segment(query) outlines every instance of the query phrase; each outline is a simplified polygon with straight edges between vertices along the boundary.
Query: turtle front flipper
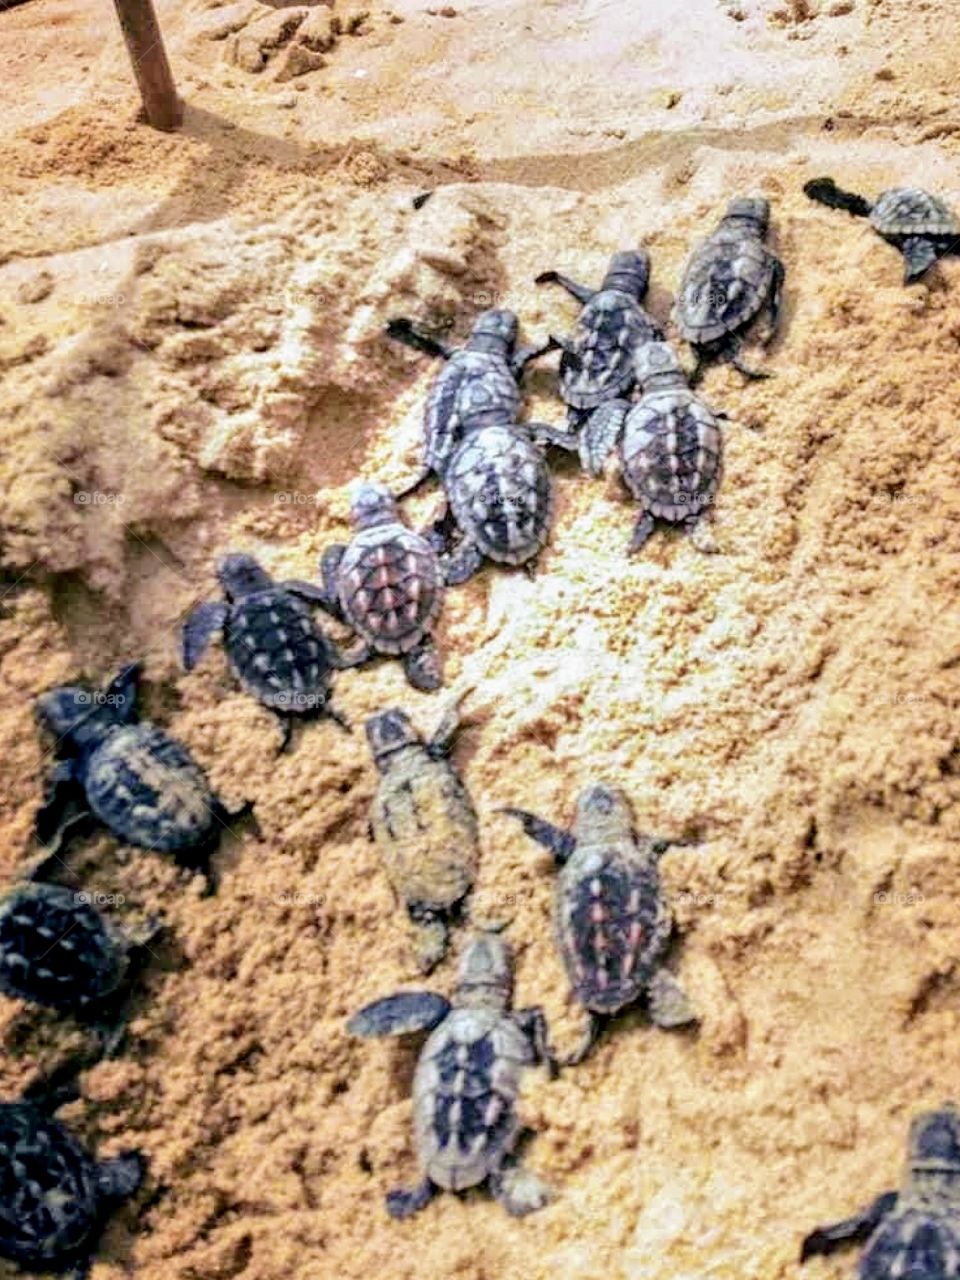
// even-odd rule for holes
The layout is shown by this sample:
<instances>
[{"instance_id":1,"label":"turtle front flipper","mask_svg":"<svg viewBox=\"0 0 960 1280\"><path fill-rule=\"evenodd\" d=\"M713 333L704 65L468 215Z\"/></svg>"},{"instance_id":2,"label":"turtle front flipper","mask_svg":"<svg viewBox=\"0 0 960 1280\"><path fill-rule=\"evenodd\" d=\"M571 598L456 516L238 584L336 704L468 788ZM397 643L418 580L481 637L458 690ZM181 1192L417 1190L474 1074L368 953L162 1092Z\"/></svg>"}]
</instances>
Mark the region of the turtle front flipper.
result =
<instances>
[{"instance_id":1,"label":"turtle front flipper","mask_svg":"<svg viewBox=\"0 0 960 1280\"><path fill-rule=\"evenodd\" d=\"M760 340L762 345L766 347L772 343L777 333L782 306L783 290L785 279L785 268L779 259L774 258L773 262L770 288L766 303L767 322Z\"/></svg>"},{"instance_id":2,"label":"turtle front flipper","mask_svg":"<svg viewBox=\"0 0 960 1280\"><path fill-rule=\"evenodd\" d=\"M852 1242L862 1242L870 1237L883 1219L897 1208L898 1192L891 1191L881 1195L867 1207L851 1217L830 1225L815 1229L805 1237L801 1248L800 1259L801 1264L816 1255L827 1255Z\"/></svg>"},{"instance_id":3,"label":"turtle front flipper","mask_svg":"<svg viewBox=\"0 0 960 1280\"><path fill-rule=\"evenodd\" d=\"M34 821L35 836L43 847L39 855L29 863L25 871L25 878L43 880L52 860L60 862L60 855L72 837L96 824L97 820L88 803L84 786L78 772L78 762L73 759L59 762L49 775L45 787L43 804L37 810Z\"/></svg>"},{"instance_id":4,"label":"turtle front flipper","mask_svg":"<svg viewBox=\"0 0 960 1280\"><path fill-rule=\"evenodd\" d=\"M703 554L716 554L719 550L719 546L710 527L709 520L705 513L698 513L687 518L683 523L684 531L689 534L691 543Z\"/></svg>"},{"instance_id":5,"label":"turtle front flipper","mask_svg":"<svg viewBox=\"0 0 960 1280\"><path fill-rule=\"evenodd\" d=\"M439 653L431 639L425 638L417 647L404 655L403 664L407 679L414 688L426 692L432 692L442 686L442 676Z\"/></svg>"},{"instance_id":6,"label":"turtle front flipper","mask_svg":"<svg viewBox=\"0 0 960 1280\"><path fill-rule=\"evenodd\" d=\"M322 608L337 620L343 621L343 611L340 603L338 583L338 570L346 548L343 544L334 544L323 552L320 562L320 571L322 587L316 601Z\"/></svg>"},{"instance_id":7,"label":"turtle front flipper","mask_svg":"<svg viewBox=\"0 0 960 1280\"><path fill-rule=\"evenodd\" d=\"M621 438L630 406L628 401L621 399L613 399L600 406L589 417L578 440L578 446L582 468L595 479L602 474L605 462L616 447Z\"/></svg>"},{"instance_id":8,"label":"turtle front flipper","mask_svg":"<svg viewBox=\"0 0 960 1280\"><path fill-rule=\"evenodd\" d=\"M512 1217L523 1217L546 1206L553 1198L552 1189L541 1177L518 1162L511 1159L489 1175L488 1183L492 1194L497 1201Z\"/></svg>"},{"instance_id":9,"label":"turtle front flipper","mask_svg":"<svg viewBox=\"0 0 960 1280\"><path fill-rule=\"evenodd\" d=\"M541 447L553 447L569 453L576 453L580 447L580 440L579 433L573 430L566 431L546 423L525 423L524 426L531 438L533 443Z\"/></svg>"},{"instance_id":10,"label":"turtle front flipper","mask_svg":"<svg viewBox=\"0 0 960 1280\"><path fill-rule=\"evenodd\" d=\"M532 1046L536 1059L546 1065L552 1078L557 1074L559 1065L550 1041L549 1029L545 1014L541 1006L532 1006L524 1009L515 1011L514 1015L515 1019Z\"/></svg>"},{"instance_id":11,"label":"turtle front flipper","mask_svg":"<svg viewBox=\"0 0 960 1280\"><path fill-rule=\"evenodd\" d=\"M538 275L534 280L535 284L555 283L563 288L582 305L589 303L595 295L596 291L586 286L579 284L568 277L554 270L549 270Z\"/></svg>"},{"instance_id":12,"label":"turtle front flipper","mask_svg":"<svg viewBox=\"0 0 960 1280\"><path fill-rule=\"evenodd\" d=\"M364 665L373 659L376 655L371 645L362 640L357 640L350 648L343 650L330 645L328 657L331 667L336 670L348 670Z\"/></svg>"},{"instance_id":13,"label":"turtle front flipper","mask_svg":"<svg viewBox=\"0 0 960 1280\"><path fill-rule=\"evenodd\" d=\"M400 993L374 1001L360 1009L348 1020L346 1029L349 1035L367 1038L391 1035L403 1035L432 1030L448 1016L452 1006L446 998L435 993L422 991Z\"/></svg>"},{"instance_id":14,"label":"turtle front flipper","mask_svg":"<svg viewBox=\"0 0 960 1280\"><path fill-rule=\"evenodd\" d=\"M184 621L181 632L181 656L183 667L188 671L193 670L215 633L222 630L228 616L229 608L225 602L203 602L191 609Z\"/></svg>"},{"instance_id":15,"label":"turtle front flipper","mask_svg":"<svg viewBox=\"0 0 960 1280\"><path fill-rule=\"evenodd\" d=\"M656 971L647 988L648 1009L653 1023L663 1029L671 1029L692 1024L698 1021L698 1017L687 995L675 977L665 967Z\"/></svg>"},{"instance_id":16,"label":"turtle front flipper","mask_svg":"<svg viewBox=\"0 0 960 1280\"><path fill-rule=\"evenodd\" d=\"M277 584L279 588L309 603L318 605L325 608L328 604L329 594L325 586L299 579L288 579Z\"/></svg>"},{"instance_id":17,"label":"turtle front flipper","mask_svg":"<svg viewBox=\"0 0 960 1280\"><path fill-rule=\"evenodd\" d=\"M560 1060L559 1065L565 1068L579 1065L588 1057L599 1038L604 1019L593 1011L587 1010L587 1025L578 1048L571 1054Z\"/></svg>"},{"instance_id":18,"label":"turtle front flipper","mask_svg":"<svg viewBox=\"0 0 960 1280\"><path fill-rule=\"evenodd\" d=\"M385 1199L387 1211L390 1217L399 1220L412 1217L427 1207L439 1190L429 1178L425 1178L417 1187L410 1189L396 1189L388 1193Z\"/></svg>"},{"instance_id":19,"label":"turtle front flipper","mask_svg":"<svg viewBox=\"0 0 960 1280\"><path fill-rule=\"evenodd\" d=\"M562 829L533 814L518 808L506 807L498 811L520 821L526 835L544 847L552 854L557 865L562 866L569 858L575 849L576 841L572 833Z\"/></svg>"},{"instance_id":20,"label":"turtle front flipper","mask_svg":"<svg viewBox=\"0 0 960 1280\"><path fill-rule=\"evenodd\" d=\"M385 328L386 336L418 352L447 360L454 354L454 350L418 329L408 317L399 317L389 321Z\"/></svg>"},{"instance_id":21,"label":"turtle front flipper","mask_svg":"<svg viewBox=\"0 0 960 1280\"><path fill-rule=\"evenodd\" d=\"M545 342L520 348L515 352L510 362L510 367L513 374L518 383L522 380L527 364L557 349L561 345L551 334Z\"/></svg>"},{"instance_id":22,"label":"turtle front flipper","mask_svg":"<svg viewBox=\"0 0 960 1280\"><path fill-rule=\"evenodd\" d=\"M394 493L398 501L411 496L417 492L426 484L433 474L432 468L426 466L421 468L413 480L409 482L403 487Z\"/></svg>"},{"instance_id":23,"label":"turtle front flipper","mask_svg":"<svg viewBox=\"0 0 960 1280\"><path fill-rule=\"evenodd\" d=\"M137 721L137 703L139 687L143 666L142 661L135 661L122 667L106 686L103 692L106 703L114 709L116 720L122 724L131 724Z\"/></svg>"},{"instance_id":24,"label":"turtle front flipper","mask_svg":"<svg viewBox=\"0 0 960 1280\"><path fill-rule=\"evenodd\" d=\"M936 262L940 255L934 242L926 236L908 236L901 242L900 249L905 261L904 283L908 285L919 281Z\"/></svg>"},{"instance_id":25,"label":"turtle front flipper","mask_svg":"<svg viewBox=\"0 0 960 1280\"><path fill-rule=\"evenodd\" d=\"M444 583L448 585L459 585L464 583L481 568L484 558L483 553L476 544L465 537L457 550L446 557L441 567Z\"/></svg>"},{"instance_id":26,"label":"turtle front flipper","mask_svg":"<svg viewBox=\"0 0 960 1280\"><path fill-rule=\"evenodd\" d=\"M740 335L731 335L726 342L720 354L725 358L730 365L749 381L756 381L767 380L775 376L771 371L756 369L744 363L740 353L741 349Z\"/></svg>"},{"instance_id":27,"label":"turtle front flipper","mask_svg":"<svg viewBox=\"0 0 960 1280\"><path fill-rule=\"evenodd\" d=\"M655 519L649 512L645 511L637 518L628 548L628 555L635 555L643 548L655 529Z\"/></svg>"},{"instance_id":28,"label":"turtle front flipper","mask_svg":"<svg viewBox=\"0 0 960 1280\"><path fill-rule=\"evenodd\" d=\"M840 189L832 178L823 177L811 180L804 184L803 191L808 198L832 208L842 209L855 216L868 217L873 207L863 196Z\"/></svg>"}]
</instances>

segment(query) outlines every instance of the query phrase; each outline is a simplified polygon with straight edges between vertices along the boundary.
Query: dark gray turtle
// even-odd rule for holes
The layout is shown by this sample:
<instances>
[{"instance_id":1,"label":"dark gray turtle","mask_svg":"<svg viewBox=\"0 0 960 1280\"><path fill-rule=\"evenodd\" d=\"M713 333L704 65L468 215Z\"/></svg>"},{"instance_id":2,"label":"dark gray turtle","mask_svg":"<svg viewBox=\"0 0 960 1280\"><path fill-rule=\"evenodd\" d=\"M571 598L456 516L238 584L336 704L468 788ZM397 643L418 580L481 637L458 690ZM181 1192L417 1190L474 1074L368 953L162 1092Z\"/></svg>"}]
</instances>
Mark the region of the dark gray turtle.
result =
<instances>
[{"instance_id":1,"label":"dark gray turtle","mask_svg":"<svg viewBox=\"0 0 960 1280\"><path fill-rule=\"evenodd\" d=\"M53 1111L67 1099L54 1092L49 1097L38 1091L18 1102L0 1103L0 1256L33 1271L69 1272L77 1280L85 1280L107 1218L119 1205L137 1192L145 1175L146 1163L137 1151L128 1151L109 1159L97 1161L68 1128L53 1117Z\"/></svg>"},{"instance_id":2,"label":"dark gray turtle","mask_svg":"<svg viewBox=\"0 0 960 1280\"><path fill-rule=\"evenodd\" d=\"M769 201L757 198L743 198L732 201L713 234L695 249L683 276L675 306L675 318L681 334L693 347L698 360L691 382L697 382L704 361L714 358L727 359L743 376L753 379L771 376L742 364L739 354L743 333L766 307L770 319L761 341L768 346L775 335L780 306L784 274L782 265L764 243L769 223Z\"/></svg>"},{"instance_id":3,"label":"dark gray turtle","mask_svg":"<svg viewBox=\"0 0 960 1280\"><path fill-rule=\"evenodd\" d=\"M282 720L283 732L281 751L289 746L294 718L307 718L324 714L346 729L350 728L330 703L330 671L351 665L314 622L310 606L327 604L321 587L298 579L276 583L252 555L232 553L221 560L216 573L227 600L197 604L188 614L182 629L182 656L185 669L192 671L213 635L220 630L230 665L243 687Z\"/></svg>"},{"instance_id":4,"label":"dark gray turtle","mask_svg":"<svg viewBox=\"0 0 960 1280\"><path fill-rule=\"evenodd\" d=\"M136 932L124 930L106 920L91 902L91 895L48 883L27 882L14 886L0 902L0 991L11 997L73 1014L92 1022L112 1047L120 1040L116 1023L121 1012L121 998L133 965L159 928L152 921Z\"/></svg>"},{"instance_id":5,"label":"dark gray turtle","mask_svg":"<svg viewBox=\"0 0 960 1280\"><path fill-rule=\"evenodd\" d=\"M58 687L38 698L36 713L40 725L56 739L55 751L60 758L48 781L45 800L36 817L36 833L50 858L58 852L75 828L99 822L125 843L174 855L185 865L204 869L208 856L216 846L228 815L210 787L206 776L185 747L150 721L138 722L136 706L140 664L132 664L121 670L102 692L85 685Z\"/></svg>"},{"instance_id":6,"label":"dark gray turtle","mask_svg":"<svg viewBox=\"0 0 960 1280\"><path fill-rule=\"evenodd\" d=\"M408 680L416 688L430 692L441 685L439 660L430 633L440 613L443 595L439 559L431 541L403 525L393 495L381 485L365 484L358 486L351 506L357 533L348 546L336 545L327 549L322 556L323 607L335 617L353 627L364 643L351 657L351 663L369 659L377 653L402 657Z\"/></svg>"},{"instance_id":7,"label":"dark gray turtle","mask_svg":"<svg viewBox=\"0 0 960 1280\"><path fill-rule=\"evenodd\" d=\"M694 538L696 545L705 552L716 550L712 537L700 522L710 514L721 476L722 442L717 416L692 392L676 355L668 343L649 343L636 350L635 373L641 395L634 405L620 399L609 401L591 416L579 440L582 464L591 474L600 475L605 459L620 441L620 470L626 486L642 508L628 549L632 554L640 550L653 531L656 518L682 525Z\"/></svg>"},{"instance_id":8,"label":"dark gray turtle","mask_svg":"<svg viewBox=\"0 0 960 1280\"><path fill-rule=\"evenodd\" d=\"M417 350L443 359L446 364L432 386L426 403L424 463L421 473L399 496L406 496L419 488L432 473L442 478L464 431L494 423L515 422L520 408L519 382L527 363L554 348L552 340L540 346L518 348L518 322L515 314L509 310L492 309L480 313L464 348L454 349L419 331L407 317L391 320L387 327L387 335Z\"/></svg>"},{"instance_id":9,"label":"dark gray turtle","mask_svg":"<svg viewBox=\"0 0 960 1280\"><path fill-rule=\"evenodd\" d=\"M872 204L863 197L839 188L831 178L819 178L807 182L803 189L808 197L829 207L843 209L855 216L868 217L873 229L901 252L905 261L904 284L911 284L921 279L940 257L956 249L960 238L960 224L948 206L937 197L919 188L901 187L883 191Z\"/></svg>"},{"instance_id":10,"label":"dark gray turtle","mask_svg":"<svg viewBox=\"0 0 960 1280\"><path fill-rule=\"evenodd\" d=\"M592 411L608 400L629 395L634 383L634 354L639 344L663 338L662 331L641 305L648 288L650 268L649 254L644 250L616 252L599 290L592 290L555 271L548 271L536 277L535 283L558 283L583 305L572 338L552 338L563 351L560 364L560 385L562 397L568 406L568 422L571 430L578 430Z\"/></svg>"},{"instance_id":11,"label":"dark gray turtle","mask_svg":"<svg viewBox=\"0 0 960 1280\"><path fill-rule=\"evenodd\" d=\"M560 871L556 887L555 922L558 942L576 1000L589 1012L589 1026L581 1047L564 1065L578 1063L587 1056L597 1037L601 1017L612 1015L645 995L650 1016L659 1027L676 1028L697 1021L684 991L663 964L673 929L672 914L663 899L658 868L659 858L672 841L635 834L629 803L621 789L595 784L580 794L573 831L565 831L523 810L510 808L501 811L519 819L526 833L551 852Z\"/></svg>"},{"instance_id":12,"label":"dark gray turtle","mask_svg":"<svg viewBox=\"0 0 960 1280\"><path fill-rule=\"evenodd\" d=\"M401 709L391 709L367 720L366 730L373 757L381 778L370 810L370 830L393 889L404 904L413 925L418 963L424 973L430 972L446 953L449 923L472 887L478 864L478 824L472 803L448 756L459 722L456 707L447 713L431 739L425 743Z\"/></svg>"},{"instance_id":13,"label":"dark gray turtle","mask_svg":"<svg viewBox=\"0 0 960 1280\"><path fill-rule=\"evenodd\" d=\"M415 1141L423 1180L414 1189L390 1191L386 1199L388 1214L403 1219L423 1210L439 1189L459 1192L486 1182L496 1199L512 1214L519 1217L542 1207L550 1198L549 1188L535 1175L523 1169L512 1155L520 1133L516 1102L523 1070L541 1060L553 1067L544 1015L538 1007L512 1012L512 958L504 940L486 933L470 941L463 954L458 983L452 1002L430 992L405 992L373 1002L356 1013L347 1024L349 1034L368 1037L432 1031L420 1053L413 1083Z\"/></svg>"},{"instance_id":14,"label":"dark gray turtle","mask_svg":"<svg viewBox=\"0 0 960 1280\"><path fill-rule=\"evenodd\" d=\"M887 1191L853 1217L812 1232L803 1240L801 1262L815 1255L826 1255L851 1242L867 1242L858 1267L859 1280L958 1280L960 1276L960 1113L952 1103L946 1103L942 1108L917 1115L910 1128L907 1160L899 1191Z\"/></svg>"}]
</instances>

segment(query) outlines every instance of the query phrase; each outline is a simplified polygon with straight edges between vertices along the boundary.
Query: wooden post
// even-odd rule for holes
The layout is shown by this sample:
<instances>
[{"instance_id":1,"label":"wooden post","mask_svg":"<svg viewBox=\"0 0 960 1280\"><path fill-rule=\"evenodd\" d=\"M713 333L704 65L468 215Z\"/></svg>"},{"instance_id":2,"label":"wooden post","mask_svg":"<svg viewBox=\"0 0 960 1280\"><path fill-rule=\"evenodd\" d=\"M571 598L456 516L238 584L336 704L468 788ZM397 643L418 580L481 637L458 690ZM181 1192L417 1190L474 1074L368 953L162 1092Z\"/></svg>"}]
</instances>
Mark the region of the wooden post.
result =
<instances>
[{"instance_id":1,"label":"wooden post","mask_svg":"<svg viewBox=\"0 0 960 1280\"><path fill-rule=\"evenodd\" d=\"M114 0L115 5L148 121L153 127L163 130L176 129L182 122L182 105L177 94L152 0Z\"/></svg>"}]
</instances>

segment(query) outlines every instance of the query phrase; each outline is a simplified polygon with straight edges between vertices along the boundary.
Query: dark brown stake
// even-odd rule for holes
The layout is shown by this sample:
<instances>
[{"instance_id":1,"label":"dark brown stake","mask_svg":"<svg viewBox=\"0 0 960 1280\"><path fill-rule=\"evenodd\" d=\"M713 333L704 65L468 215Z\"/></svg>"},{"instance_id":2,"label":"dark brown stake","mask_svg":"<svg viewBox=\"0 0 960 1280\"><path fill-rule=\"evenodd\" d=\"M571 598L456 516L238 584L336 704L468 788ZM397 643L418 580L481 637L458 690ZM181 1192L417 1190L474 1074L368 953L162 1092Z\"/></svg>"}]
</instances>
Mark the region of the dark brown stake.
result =
<instances>
[{"instance_id":1,"label":"dark brown stake","mask_svg":"<svg viewBox=\"0 0 960 1280\"><path fill-rule=\"evenodd\" d=\"M162 130L173 130L181 124L183 113L171 72L152 0L114 0L115 5L148 121L153 126Z\"/></svg>"}]
</instances>

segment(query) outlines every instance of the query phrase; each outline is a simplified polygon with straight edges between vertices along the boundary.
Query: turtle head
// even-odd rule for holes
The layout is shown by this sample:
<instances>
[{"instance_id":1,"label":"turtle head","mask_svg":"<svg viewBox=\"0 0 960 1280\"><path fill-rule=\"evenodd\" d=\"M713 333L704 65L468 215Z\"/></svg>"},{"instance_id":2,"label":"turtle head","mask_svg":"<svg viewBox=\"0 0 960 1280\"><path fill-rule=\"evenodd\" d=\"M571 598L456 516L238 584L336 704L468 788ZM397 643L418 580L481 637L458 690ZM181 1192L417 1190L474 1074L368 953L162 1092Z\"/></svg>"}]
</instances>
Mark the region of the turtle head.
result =
<instances>
[{"instance_id":1,"label":"turtle head","mask_svg":"<svg viewBox=\"0 0 960 1280\"><path fill-rule=\"evenodd\" d=\"M756 228L759 235L764 236L769 226L770 208L769 201L761 197L743 197L731 201L724 215L724 221L736 220L749 223Z\"/></svg>"},{"instance_id":2,"label":"turtle head","mask_svg":"<svg viewBox=\"0 0 960 1280\"><path fill-rule=\"evenodd\" d=\"M384 486L372 483L360 482L353 489L351 495L351 513L356 528L360 530L395 521L398 517L397 505L393 494Z\"/></svg>"},{"instance_id":3,"label":"turtle head","mask_svg":"<svg viewBox=\"0 0 960 1280\"><path fill-rule=\"evenodd\" d=\"M602 285L602 289L617 289L641 301L646 295L649 283L650 269L650 256L644 249L617 252L612 258Z\"/></svg>"},{"instance_id":4,"label":"turtle head","mask_svg":"<svg viewBox=\"0 0 960 1280\"><path fill-rule=\"evenodd\" d=\"M217 577L227 599L232 602L271 586L272 578L253 556L243 553L233 553L223 557L217 568Z\"/></svg>"},{"instance_id":5,"label":"turtle head","mask_svg":"<svg viewBox=\"0 0 960 1280\"><path fill-rule=\"evenodd\" d=\"M398 708L393 708L371 717L366 721L365 730L373 758L378 767L393 753L405 747L418 744L420 739L407 714Z\"/></svg>"},{"instance_id":6,"label":"turtle head","mask_svg":"<svg viewBox=\"0 0 960 1280\"><path fill-rule=\"evenodd\" d=\"M494 931L476 934L465 947L461 959L454 1003L459 1006L481 1005L505 1008L510 1004L513 986L513 957L508 943Z\"/></svg>"},{"instance_id":7,"label":"turtle head","mask_svg":"<svg viewBox=\"0 0 960 1280\"><path fill-rule=\"evenodd\" d=\"M518 339L518 321L515 312L502 309L491 309L483 312L476 318L466 349L497 355L510 356L513 352Z\"/></svg>"},{"instance_id":8,"label":"turtle head","mask_svg":"<svg viewBox=\"0 0 960 1280\"><path fill-rule=\"evenodd\" d=\"M35 704L35 715L40 728L56 740L59 755L81 755L94 749L103 742L112 729L132 719L132 708L124 708L122 695L102 691L87 685L64 685L56 687L40 696Z\"/></svg>"},{"instance_id":9,"label":"turtle head","mask_svg":"<svg viewBox=\"0 0 960 1280\"><path fill-rule=\"evenodd\" d=\"M579 836L589 831L591 838L608 833L612 835L632 830L632 815L626 794L619 788L599 783L588 787L579 795L575 825L575 834Z\"/></svg>"},{"instance_id":10,"label":"turtle head","mask_svg":"<svg viewBox=\"0 0 960 1280\"><path fill-rule=\"evenodd\" d=\"M667 342L651 342L639 345L635 355L634 370L636 379L642 391L652 387L686 385L686 377L676 353Z\"/></svg>"},{"instance_id":11,"label":"turtle head","mask_svg":"<svg viewBox=\"0 0 960 1280\"><path fill-rule=\"evenodd\" d=\"M912 1186L917 1190L934 1194L946 1192L954 1197L960 1196L960 1111L951 1103L946 1103L939 1109L918 1114L911 1124L908 1142L908 1176Z\"/></svg>"}]
</instances>

